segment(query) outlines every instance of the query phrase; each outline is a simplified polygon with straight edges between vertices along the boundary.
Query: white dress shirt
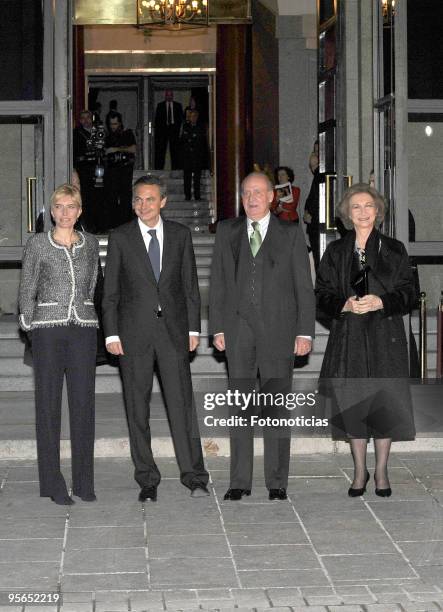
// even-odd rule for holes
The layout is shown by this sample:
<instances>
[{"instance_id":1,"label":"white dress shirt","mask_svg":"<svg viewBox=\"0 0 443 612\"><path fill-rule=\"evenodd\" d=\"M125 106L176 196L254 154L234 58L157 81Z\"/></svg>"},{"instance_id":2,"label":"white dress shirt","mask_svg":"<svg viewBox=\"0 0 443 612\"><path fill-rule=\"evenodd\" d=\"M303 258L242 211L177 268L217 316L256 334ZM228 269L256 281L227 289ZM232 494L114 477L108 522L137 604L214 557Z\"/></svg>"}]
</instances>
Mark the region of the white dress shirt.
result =
<instances>
[{"instance_id":1,"label":"white dress shirt","mask_svg":"<svg viewBox=\"0 0 443 612\"><path fill-rule=\"evenodd\" d=\"M173 125L174 123L174 116L173 103L172 101L168 101L166 102L167 106L167 118L168 120L168 115L170 112L170 120L169 125Z\"/></svg>"},{"instance_id":2,"label":"white dress shirt","mask_svg":"<svg viewBox=\"0 0 443 612\"><path fill-rule=\"evenodd\" d=\"M160 252L160 271L161 273L162 265L163 245L164 241L163 222L160 215L158 222L154 227L150 227L146 225L138 217L138 223L146 249L147 253L149 252L149 245L152 238L148 231L156 230L156 236L158 240L159 244ZM105 341L106 345L112 342L119 342L120 340L119 336L108 336ZM199 336L199 332L190 331L189 334L191 336ZM159 306L159 310L161 310L160 305Z\"/></svg>"}]
</instances>

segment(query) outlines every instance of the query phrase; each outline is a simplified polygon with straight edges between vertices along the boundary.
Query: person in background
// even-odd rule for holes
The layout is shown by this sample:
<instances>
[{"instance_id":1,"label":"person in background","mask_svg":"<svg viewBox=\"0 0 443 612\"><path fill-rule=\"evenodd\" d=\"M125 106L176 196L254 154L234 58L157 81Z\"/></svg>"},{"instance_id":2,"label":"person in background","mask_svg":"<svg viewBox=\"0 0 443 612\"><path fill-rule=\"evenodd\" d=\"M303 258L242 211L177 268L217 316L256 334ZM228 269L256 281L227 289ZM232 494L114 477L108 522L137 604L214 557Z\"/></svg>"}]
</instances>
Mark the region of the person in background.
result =
<instances>
[{"instance_id":1,"label":"person in background","mask_svg":"<svg viewBox=\"0 0 443 612\"><path fill-rule=\"evenodd\" d=\"M309 166L313 176L310 191L305 203L303 219L307 226L306 230L309 240L313 256L315 270L317 271L320 260L320 241L319 218L319 156L318 141L315 141L312 153L309 158Z\"/></svg>"},{"instance_id":2,"label":"person in background","mask_svg":"<svg viewBox=\"0 0 443 612\"><path fill-rule=\"evenodd\" d=\"M364 183L354 185L347 190L337 210L345 226L350 229L344 237L329 244L321 260L316 279L317 317L330 322L330 332L320 375L320 386L333 403L333 438L349 440L354 464L354 477L347 494L352 497L363 495L370 476L366 466L367 443L370 438L374 438L375 454L375 493L381 497L388 497L392 494L388 474L388 460L392 441L414 440L415 430L408 382L409 372L409 359L403 319L413 308L415 300L414 282L407 252L402 243L379 232L377 228L384 219L385 207L383 198L375 189Z\"/></svg>"},{"instance_id":3,"label":"person in background","mask_svg":"<svg viewBox=\"0 0 443 612\"><path fill-rule=\"evenodd\" d=\"M36 431L40 493L41 497L50 497L56 504L69 505L74 504L60 468L60 440L62 389L65 373L68 393L72 460L72 493L85 501L95 501L93 460L95 417L95 375L98 319L93 302L98 273L99 259L99 246L95 236L73 229L82 211L80 191L72 185L64 184L55 190L51 198L51 215L55 225L50 231L36 234L29 238L24 251L19 293L19 322L22 330L32 334L32 348L35 377Z\"/></svg>"},{"instance_id":4,"label":"person in background","mask_svg":"<svg viewBox=\"0 0 443 612\"><path fill-rule=\"evenodd\" d=\"M182 105L174 100L174 92L171 89L165 90L165 100L159 103L156 108L154 124L155 148L155 169L164 169L166 152L169 143L169 148L171 160L171 169L173 170L181 168L180 151L180 133L183 121L183 110Z\"/></svg>"},{"instance_id":5,"label":"person in background","mask_svg":"<svg viewBox=\"0 0 443 612\"><path fill-rule=\"evenodd\" d=\"M280 199L277 194L278 190L274 190L274 198L271 207L271 211L282 220L295 222L298 223L299 218L297 210L300 194L300 189L293 185L294 177L294 173L291 168L284 166L280 166L275 169L274 174L275 185L290 184L292 197L292 201L285 201Z\"/></svg>"},{"instance_id":6,"label":"person in background","mask_svg":"<svg viewBox=\"0 0 443 612\"><path fill-rule=\"evenodd\" d=\"M201 192L200 187L202 170L206 165L208 153L208 149L205 126L198 123L199 114L197 110L192 110L189 115L191 120L184 123L181 139L183 163L184 175L184 191L186 200L191 200L191 182L193 186L194 199L197 201L201 199Z\"/></svg>"},{"instance_id":7,"label":"person in background","mask_svg":"<svg viewBox=\"0 0 443 612\"><path fill-rule=\"evenodd\" d=\"M124 128L121 114L116 112L108 113L109 120L107 124L108 133L105 142L106 164L104 178L105 205L107 210L106 221L108 228L114 228L132 219L132 181L136 150L136 141L132 130Z\"/></svg>"}]
</instances>

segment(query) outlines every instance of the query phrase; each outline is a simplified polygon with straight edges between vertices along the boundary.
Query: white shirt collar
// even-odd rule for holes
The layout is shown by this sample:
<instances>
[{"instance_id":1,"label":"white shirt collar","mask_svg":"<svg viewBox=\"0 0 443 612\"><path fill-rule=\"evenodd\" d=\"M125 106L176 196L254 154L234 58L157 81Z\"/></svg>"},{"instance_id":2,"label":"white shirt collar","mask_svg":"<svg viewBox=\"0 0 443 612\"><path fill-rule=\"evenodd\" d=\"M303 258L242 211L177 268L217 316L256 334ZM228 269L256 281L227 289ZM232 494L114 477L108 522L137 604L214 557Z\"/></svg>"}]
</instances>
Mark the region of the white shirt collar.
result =
<instances>
[{"instance_id":1,"label":"white shirt collar","mask_svg":"<svg viewBox=\"0 0 443 612\"><path fill-rule=\"evenodd\" d=\"M269 211L268 214L264 217L257 222L259 222L260 232L262 235L267 230L270 220L271 213ZM248 217L247 216L247 221L248 231L253 231L252 225L253 221Z\"/></svg>"},{"instance_id":2,"label":"white shirt collar","mask_svg":"<svg viewBox=\"0 0 443 612\"><path fill-rule=\"evenodd\" d=\"M140 230L142 234L146 234L149 230L156 230L157 232L162 231L163 227L163 223L161 215L160 214L159 219L159 220L155 226L153 227L148 226L141 221L139 217L138 219L138 223Z\"/></svg>"}]
</instances>

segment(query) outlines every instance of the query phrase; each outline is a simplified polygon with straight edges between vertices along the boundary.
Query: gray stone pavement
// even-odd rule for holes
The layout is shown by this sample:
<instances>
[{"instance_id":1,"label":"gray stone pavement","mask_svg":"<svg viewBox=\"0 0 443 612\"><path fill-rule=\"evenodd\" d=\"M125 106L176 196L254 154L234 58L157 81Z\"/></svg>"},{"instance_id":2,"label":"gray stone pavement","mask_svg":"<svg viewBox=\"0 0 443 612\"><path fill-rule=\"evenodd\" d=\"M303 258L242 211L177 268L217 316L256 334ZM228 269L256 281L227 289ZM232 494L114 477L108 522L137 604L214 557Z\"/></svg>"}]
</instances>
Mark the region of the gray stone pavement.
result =
<instances>
[{"instance_id":1,"label":"gray stone pavement","mask_svg":"<svg viewBox=\"0 0 443 612\"><path fill-rule=\"evenodd\" d=\"M158 491L158 503L139 504L130 459L96 459L96 503L85 503L77 498L74 507L61 507L39 496L36 461L0 460L0 611L61 610L65 612L111 612L156 610L267 610L325 612L374 612L443 610L443 453L409 453L392 455L390 474L394 494L389 500L375 497L372 478L364 498L352 499L346 495L353 466L349 455L300 455L292 458L288 502L268 502L264 486L262 458L256 457L253 495L238 502L223 502L223 495L228 485L229 459L209 456L207 463L211 478L211 497L193 499L179 481L175 459L159 459L163 479ZM64 606L7 606L7 592L62 592ZM69 480L69 461L62 462Z\"/></svg>"}]
</instances>

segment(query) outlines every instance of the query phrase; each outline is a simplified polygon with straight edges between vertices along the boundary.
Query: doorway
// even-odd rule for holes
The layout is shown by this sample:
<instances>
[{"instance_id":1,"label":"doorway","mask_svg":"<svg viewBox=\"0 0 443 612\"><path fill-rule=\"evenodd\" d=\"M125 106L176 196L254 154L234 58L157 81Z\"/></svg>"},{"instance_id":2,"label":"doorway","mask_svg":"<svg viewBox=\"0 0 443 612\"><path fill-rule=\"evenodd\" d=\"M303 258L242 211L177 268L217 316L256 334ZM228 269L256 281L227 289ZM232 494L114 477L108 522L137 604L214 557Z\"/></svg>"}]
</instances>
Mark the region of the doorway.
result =
<instances>
[{"instance_id":1,"label":"doorway","mask_svg":"<svg viewBox=\"0 0 443 612\"><path fill-rule=\"evenodd\" d=\"M179 103L183 112L189 106L191 97L194 97L199 113L199 121L204 123L207 127L208 143L210 152L208 166L211 173L214 166L214 127L215 123L212 110L215 106L211 94L214 89L211 85L212 75L190 73L177 75L173 74L149 76L131 75L87 75L87 86L89 110L97 111L104 124L112 101L114 108L122 115L124 127L133 131L137 144L135 170L148 171L157 169L155 150L156 145L155 130L155 117L158 104L164 100L166 90L172 91L174 102ZM171 154L169 146L166 151L164 170L171 170Z\"/></svg>"}]
</instances>

